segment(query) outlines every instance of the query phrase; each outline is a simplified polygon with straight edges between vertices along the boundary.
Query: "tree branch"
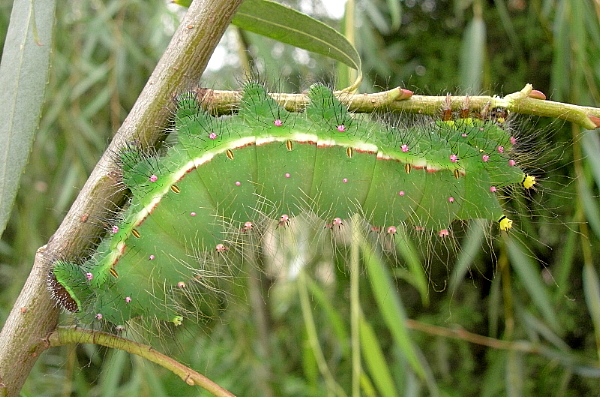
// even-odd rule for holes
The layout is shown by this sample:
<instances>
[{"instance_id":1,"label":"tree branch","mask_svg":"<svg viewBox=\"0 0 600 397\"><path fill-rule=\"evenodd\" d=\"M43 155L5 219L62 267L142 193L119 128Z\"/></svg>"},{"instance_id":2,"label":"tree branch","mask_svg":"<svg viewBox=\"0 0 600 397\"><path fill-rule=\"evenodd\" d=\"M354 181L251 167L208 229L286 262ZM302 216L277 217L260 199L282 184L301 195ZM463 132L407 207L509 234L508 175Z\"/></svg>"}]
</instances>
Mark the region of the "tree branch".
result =
<instances>
[{"instance_id":1,"label":"tree branch","mask_svg":"<svg viewBox=\"0 0 600 397\"><path fill-rule=\"evenodd\" d=\"M395 88L391 90L372 94L351 94L344 92L337 93L340 100L347 104L350 110L356 112L373 112L379 110L436 115L443 109L447 107L454 111L467 107L472 110L492 109L496 107L506 108L510 112L562 119L575 123L587 129L594 129L600 127L600 109L545 100L545 95L534 89L528 83L522 90L504 97L486 96L434 96L412 95L411 91L400 88ZM195 91L200 100L213 112L217 114L231 113L238 105L241 98L239 91L225 91L200 88ZM298 111L304 109L308 103L308 97L304 94L288 94L272 93L272 97L289 111Z\"/></svg>"}]
</instances>

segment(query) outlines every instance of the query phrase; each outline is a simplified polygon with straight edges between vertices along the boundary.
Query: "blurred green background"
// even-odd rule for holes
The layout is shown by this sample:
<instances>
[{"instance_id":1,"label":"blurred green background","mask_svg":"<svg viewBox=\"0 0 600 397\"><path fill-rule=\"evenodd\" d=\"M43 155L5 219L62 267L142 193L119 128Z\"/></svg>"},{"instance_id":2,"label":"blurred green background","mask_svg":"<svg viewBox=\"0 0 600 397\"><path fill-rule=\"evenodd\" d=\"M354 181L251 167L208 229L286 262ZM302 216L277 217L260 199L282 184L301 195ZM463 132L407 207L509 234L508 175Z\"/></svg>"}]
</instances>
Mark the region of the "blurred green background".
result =
<instances>
[{"instance_id":1,"label":"blurred green background","mask_svg":"<svg viewBox=\"0 0 600 397\"><path fill-rule=\"evenodd\" d=\"M484 224L459 225L452 244L415 240L422 265L412 265L402 248L382 256L385 267L360 262L360 306L364 312L360 340L351 336L352 285L346 244L339 242L334 256L328 244L316 245L301 277L286 277L270 272L252 272L228 286L228 308L196 327L177 330L177 338L155 342L178 359L241 396L315 396L352 394L352 351L363 350L363 368L360 384L363 395L536 396L600 396L600 312L598 271L600 252L600 141L598 133L562 122L521 116L514 123L530 134L528 166L542 180L536 192L509 200L506 204L519 226L509 238L500 238ZM589 0L358 0L350 4L355 18L344 19L343 4L333 7L314 0L285 2L334 27L352 32L363 62L362 92L373 92L399 85L420 94L509 94L529 83L553 100L600 107L600 3ZM183 9L160 0L81 0L59 3L47 98L41 123L9 224L0 242L0 323L5 319L28 274L36 250L52 235L112 136L128 113L175 29ZM125 353L84 345L51 349L41 357L21 393L34 396L200 395L175 376ZM299 92L317 80L344 86L343 78L336 79L336 62L233 28L227 31L201 84L212 89L237 89L249 70L283 92ZM393 295L398 321L395 325L378 300L388 281L394 284ZM10 1L0 0L0 34L5 34L10 13ZM416 348L417 365L406 352ZM422 330L402 335L408 325ZM377 283L373 272L386 269ZM319 273L325 267L332 273L325 276Z\"/></svg>"}]
</instances>

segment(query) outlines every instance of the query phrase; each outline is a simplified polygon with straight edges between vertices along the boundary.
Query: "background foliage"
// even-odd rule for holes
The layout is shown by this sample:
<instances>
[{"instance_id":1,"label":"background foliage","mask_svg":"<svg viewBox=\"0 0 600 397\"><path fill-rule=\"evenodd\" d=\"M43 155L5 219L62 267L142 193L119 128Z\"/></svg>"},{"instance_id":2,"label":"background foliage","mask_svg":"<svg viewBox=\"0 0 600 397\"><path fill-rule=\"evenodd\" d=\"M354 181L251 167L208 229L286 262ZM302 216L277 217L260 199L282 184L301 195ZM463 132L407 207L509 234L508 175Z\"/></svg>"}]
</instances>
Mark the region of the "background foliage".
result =
<instances>
[{"instance_id":1,"label":"background foliage","mask_svg":"<svg viewBox=\"0 0 600 397\"><path fill-rule=\"evenodd\" d=\"M350 395L352 390L352 351L363 348L363 374L359 379L364 395L549 395L562 396L599 395L600 305L598 292L600 151L599 135L562 123L521 117L516 123L531 133L532 168L543 180L537 193L509 201L506 205L524 216L518 219L521 230L509 239L481 237L487 228L467 225L450 246L418 240L425 274L401 251L385 256L385 267L363 261L359 282L361 308L364 312L360 342L351 336L352 284L348 252L342 242L326 277L318 275L329 248L317 249L305 272L294 278L272 273L249 274L257 281L240 280L230 287L227 309L198 327L179 332L173 346L163 338L159 345L185 363L239 395ZM289 1L290 5L354 36L366 76L360 90L370 92L398 85L423 94L472 93L508 94L530 83L554 100L600 106L600 5L590 0L497 1L365 0L353 2L354 20L332 20L318 1ZM85 0L58 4L55 38L46 107L11 219L0 245L0 320L4 320L27 275L36 249L47 241L136 98L177 24L178 7L168 7L163 0ZM84 345L50 350L39 361L23 391L24 395L198 395L178 378L125 353ZM337 65L331 60L232 28L215 56L221 67L205 74L202 84L211 88L236 89L248 71L262 76L280 91L302 91L315 81L335 82ZM390 313L377 302L388 281L392 281L397 311ZM470 334L457 332L452 339L431 325L493 338L469 343ZM10 5L1 2L0 32L6 32ZM411 345L417 348L417 365L409 359ZM373 257L370 244L363 244L363 257ZM422 329L402 335L406 325ZM337 86L345 86L343 74Z\"/></svg>"}]
</instances>

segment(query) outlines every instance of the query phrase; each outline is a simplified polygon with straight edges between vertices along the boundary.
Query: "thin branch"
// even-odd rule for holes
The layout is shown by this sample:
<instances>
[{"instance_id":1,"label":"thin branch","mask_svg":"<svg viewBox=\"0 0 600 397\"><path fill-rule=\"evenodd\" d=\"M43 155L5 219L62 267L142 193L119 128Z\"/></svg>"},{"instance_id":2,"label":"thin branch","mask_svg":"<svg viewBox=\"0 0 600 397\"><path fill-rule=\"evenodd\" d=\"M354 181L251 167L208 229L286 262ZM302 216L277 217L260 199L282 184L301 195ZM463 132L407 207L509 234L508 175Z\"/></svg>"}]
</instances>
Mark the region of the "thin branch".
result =
<instances>
[{"instance_id":1,"label":"thin branch","mask_svg":"<svg viewBox=\"0 0 600 397\"><path fill-rule=\"evenodd\" d=\"M511 112L567 120L588 129L594 129L600 127L600 108L581 106L545 100L545 95L534 89L528 83L522 90L504 97L486 96L432 96L412 95L411 91L397 87L391 90L372 94L349 94L345 92L337 93L340 100L347 104L351 111L360 112L372 112L382 109L387 111L416 113L430 115L436 115L440 113L441 109L448 108L455 111L468 107L472 111L499 107L504 108ZM219 114L230 113L237 108L241 97L239 91L225 91L200 88L195 91L202 102L213 112ZM287 94L275 93L271 96L289 111L299 111L305 108L308 103L308 97L304 94Z\"/></svg>"},{"instance_id":2,"label":"thin branch","mask_svg":"<svg viewBox=\"0 0 600 397\"><path fill-rule=\"evenodd\" d=\"M103 156L100 160L59 228L46 245L38 250L32 270L0 334L0 395L17 396L40 353L47 347L40 341L56 328L59 313L46 288L46 278L52 261L58 258L68 258L84 251L101 231L94 223L86 223L85 219L103 219L123 200L113 177L115 169L114 153L118 153L126 144L135 140L142 145L152 145L164 130L169 116L172 95L199 80L213 51L242 0L195 0L184 17L181 24L128 116Z\"/></svg>"},{"instance_id":3,"label":"thin branch","mask_svg":"<svg viewBox=\"0 0 600 397\"><path fill-rule=\"evenodd\" d=\"M429 334L447 338L462 340L471 343L489 347L494 349L541 355L553 360L558 361L578 373L585 374L585 376L600 377L600 362L584 358L577 357L569 351L558 350L549 347L541 343L534 343L526 341L514 341L502 340L472 333L463 329L452 329L425 323L410 319L406 319L406 326L411 329Z\"/></svg>"},{"instance_id":4,"label":"thin branch","mask_svg":"<svg viewBox=\"0 0 600 397\"><path fill-rule=\"evenodd\" d=\"M220 397L231 397L235 395L221 387L206 377L171 358L155 350L150 346L141 344L112 334L82 328L66 327L59 327L45 339L48 347L55 347L75 343L82 343L95 344L125 351L137 355L150 361L158 364L179 376L183 381L192 386L200 386L214 395Z\"/></svg>"}]
</instances>

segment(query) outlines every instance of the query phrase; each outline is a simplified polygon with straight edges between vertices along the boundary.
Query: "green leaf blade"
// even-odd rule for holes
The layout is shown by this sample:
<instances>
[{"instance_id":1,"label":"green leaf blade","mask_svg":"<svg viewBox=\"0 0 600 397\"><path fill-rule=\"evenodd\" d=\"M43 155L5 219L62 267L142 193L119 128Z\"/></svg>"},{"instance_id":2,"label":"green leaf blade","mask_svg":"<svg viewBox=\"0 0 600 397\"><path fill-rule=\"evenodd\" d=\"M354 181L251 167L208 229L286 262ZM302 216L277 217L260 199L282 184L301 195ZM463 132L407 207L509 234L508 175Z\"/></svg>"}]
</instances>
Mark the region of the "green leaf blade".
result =
<instances>
[{"instance_id":1,"label":"green leaf blade","mask_svg":"<svg viewBox=\"0 0 600 397\"><path fill-rule=\"evenodd\" d=\"M247 0L242 3L232 23L241 28L315 53L320 54L339 61L359 71L361 67L361 62L357 51L346 39L346 38L334 29L319 21L297 11L274 2L263 0Z\"/></svg>"},{"instance_id":2,"label":"green leaf blade","mask_svg":"<svg viewBox=\"0 0 600 397\"><path fill-rule=\"evenodd\" d=\"M531 297L533 302L549 325L554 330L560 330L561 327L551 303L550 295L544 285L539 273L536 269L537 264L533 262L532 258L528 256L522 244L513 239L508 238L507 241L508 254L511 261L511 265L524 287Z\"/></svg>"},{"instance_id":3,"label":"green leaf blade","mask_svg":"<svg viewBox=\"0 0 600 397\"><path fill-rule=\"evenodd\" d=\"M408 327L406 325L406 312L398 294L395 291L391 277L385 266L373 251L363 242L361 245L361 251L363 258L371 283L372 291L380 313L390 332L395 343L401 350L404 356L416 374L423 380L430 383L430 371L425 362L422 361L420 352L412 340Z\"/></svg>"},{"instance_id":4,"label":"green leaf blade","mask_svg":"<svg viewBox=\"0 0 600 397\"><path fill-rule=\"evenodd\" d=\"M0 140L3 144L0 150L0 233L5 229L18 188L20 177L26 164L33 141L34 133L37 128L41 112L47 80L53 29L55 0L41 0L28 2L23 1L15 2L11 15L11 20L0 65L0 121Z\"/></svg>"}]
</instances>

